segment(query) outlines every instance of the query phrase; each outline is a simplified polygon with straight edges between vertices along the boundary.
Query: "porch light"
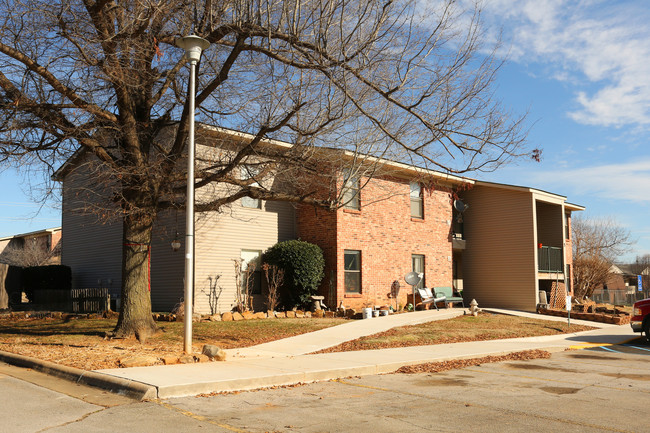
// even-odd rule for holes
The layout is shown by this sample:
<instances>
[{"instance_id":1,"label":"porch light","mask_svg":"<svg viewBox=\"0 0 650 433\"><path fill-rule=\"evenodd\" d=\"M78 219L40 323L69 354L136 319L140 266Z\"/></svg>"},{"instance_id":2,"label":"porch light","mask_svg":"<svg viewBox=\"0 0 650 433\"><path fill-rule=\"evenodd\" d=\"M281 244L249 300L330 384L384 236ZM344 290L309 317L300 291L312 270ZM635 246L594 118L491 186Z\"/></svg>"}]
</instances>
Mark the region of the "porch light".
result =
<instances>
[{"instance_id":1,"label":"porch light","mask_svg":"<svg viewBox=\"0 0 650 433\"><path fill-rule=\"evenodd\" d=\"M181 243L179 239L178 238L178 234L171 243L171 245L172 251L176 252L177 251L180 249L181 245Z\"/></svg>"}]
</instances>

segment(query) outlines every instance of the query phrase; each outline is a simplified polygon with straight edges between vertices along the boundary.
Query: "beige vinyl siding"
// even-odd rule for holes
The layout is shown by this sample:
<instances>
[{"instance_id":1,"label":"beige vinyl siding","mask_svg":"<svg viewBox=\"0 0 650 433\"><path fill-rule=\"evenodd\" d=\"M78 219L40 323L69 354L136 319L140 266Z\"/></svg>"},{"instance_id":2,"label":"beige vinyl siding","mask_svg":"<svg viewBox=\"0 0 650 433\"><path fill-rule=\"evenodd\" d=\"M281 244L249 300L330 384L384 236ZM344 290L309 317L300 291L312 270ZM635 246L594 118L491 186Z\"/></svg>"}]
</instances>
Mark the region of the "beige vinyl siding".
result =
<instances>
[{"instance_id":1,"label":"beige vinyl siding","mask_svg":"<svg viewBox=\"0 0 650 433\"><path fill-rule=\"evenodd\" d=\"M536 305L536 283L534 205L531 193L477 185L464 194L464 201L470 206L465 215L465 227L466 249L463 254L464 297L469 300L475 298L481 306L533 310Z\"/></svg>"},{"instance_id":2,"label":"beige vinyl siding","mask_svg":"<svg viewBox=\"0 0 650 433\"><path fill-rule=\"evenodd\" d=\"M241 249L264 251L279 241L295 238L295 210L292 204L280 202L262 202L262 209L252 209L243 207L239 202L235 202L228 208L220 212L197 214L195 252L195 311L204 314L213 313L209 301L211 292L218 297L217 312L230 311L235 304L236 294L235 274L233 260L241 258ZM255 296L254 306L258 311L264 308L262 296Z\"/></svg>"},{"instance_id":3,"label":"beige vinyl siding","mask_svg":"<svg viewBox=\"0 0 650 433\"><path fill-rule=\"evenodd\" d=\"M122 222L116 219L109 220L103 219L101 214L88 209L88 202L104 200L108 203L108 198L100 195L90 195L86 193L88 186L88 179L92 178L90 171L86 165L81 164L67 174L63 182L62 221L62 231L65 235L61 242L61 263L71 267L72 273L72 288L89 288L106 287L110 289L112 296L119 294L121 288Z\"/></svg>"},{"instance_id":4,"label":"beige vinyl siding","mask_svg":"<svg viewBox=\"0 0 650 433\"><path fill-rule=\"evenodd\" d=\"M160 212L154 225L151 247L151 291L152 307L153 311L164 312L171 311L181 302L184 295L185 245L185 213L182 209L178 211L171 210ZM181 242L181 247L177 252L172 251L171 244L176 234L178 229L178 238Z\"/></svg>"}]
</instances>

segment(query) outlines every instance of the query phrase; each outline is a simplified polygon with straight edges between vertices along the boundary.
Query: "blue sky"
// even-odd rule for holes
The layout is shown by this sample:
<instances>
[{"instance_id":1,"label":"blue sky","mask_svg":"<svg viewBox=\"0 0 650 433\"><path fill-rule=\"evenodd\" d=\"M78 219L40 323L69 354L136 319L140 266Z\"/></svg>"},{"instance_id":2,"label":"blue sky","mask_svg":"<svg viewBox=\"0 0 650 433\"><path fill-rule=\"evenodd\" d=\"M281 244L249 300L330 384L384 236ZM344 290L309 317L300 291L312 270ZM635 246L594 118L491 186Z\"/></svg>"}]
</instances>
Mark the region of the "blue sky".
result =
<instances>
[{"instance_id":1,"label":"blue sky","mask_svg":"<svg viewBox=\"0 0 650 433\"><path fill-rule=\"evenodd\" d=\"M488 41L502 29L509 60L499 76L497 96L515 112L528 111L531 130L529 137L530 146L544 149L542 162L523 161L504 167L493 173L477 174L480 179L534 187L567 196L569 201L586 207L585 217L611 217L630 231L637 244L624 259L633 259L636 254L650 254L650 228L646 222L650 213L650 153L647 149L650 141L650 25L650 9L644 0L617 1L595 0L487 0L483 7ZM60 211L54 207L45 207L37 214L40 204L30 203L27 182L11 169L0 173L0 237L60 225Z\"/></svg>"}]
</instances>

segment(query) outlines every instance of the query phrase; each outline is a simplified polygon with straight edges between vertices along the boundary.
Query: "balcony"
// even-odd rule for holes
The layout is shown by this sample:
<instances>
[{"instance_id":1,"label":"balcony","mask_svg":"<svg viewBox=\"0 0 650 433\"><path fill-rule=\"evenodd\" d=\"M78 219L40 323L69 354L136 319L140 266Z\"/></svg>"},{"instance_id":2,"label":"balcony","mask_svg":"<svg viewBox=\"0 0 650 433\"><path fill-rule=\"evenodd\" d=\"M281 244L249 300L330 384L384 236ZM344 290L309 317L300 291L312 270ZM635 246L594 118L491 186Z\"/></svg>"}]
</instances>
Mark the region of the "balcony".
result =
<instances>
[{"instance_id":1,"label":"balcony","mask_svg":"<svg viewBox=\"0 0 650 433\"><path fill-rule=\"evenodd\" d=\"M545 246L541 246L538 250L538 272L550 272L554 273L563 272L563 265L562 248L556 247Z\"/></svg>"}]
</instances>

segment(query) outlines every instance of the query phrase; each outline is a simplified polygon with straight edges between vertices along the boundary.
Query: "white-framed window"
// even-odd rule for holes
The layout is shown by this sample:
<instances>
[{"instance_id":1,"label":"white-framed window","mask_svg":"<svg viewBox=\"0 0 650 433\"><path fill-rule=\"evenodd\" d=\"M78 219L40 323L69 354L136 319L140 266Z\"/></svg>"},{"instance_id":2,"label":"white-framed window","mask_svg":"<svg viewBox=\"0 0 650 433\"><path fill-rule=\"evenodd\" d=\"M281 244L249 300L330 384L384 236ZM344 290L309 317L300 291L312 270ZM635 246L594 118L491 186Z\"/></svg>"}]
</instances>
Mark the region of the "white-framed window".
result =
<instances>
[{"instance_id":1,"label":"white-framed window","mask_svg":"<svg viewBox=\"0 0 650 433\"><path fill-rule=\"evenodd\" d=\"M343 193L342 198L345 210L346 209L360 210L360 181L359 177L354 175L350 170L345 170L344 175Z\"/></svg>"},{"instance_id":2,"label":"white-framed window","mask_svg":"<svg viewBox=\"0 0 650 433\"><path fill-rule=\"evenodd\" d=\"M241 249L242 269L241 267L242 275L242 285L246 284L245 274L249 266L253 266L253 272L250 279L250 294L262 294L262 278L261 261L262 251L258 250L251 250Z\"/></svg>"},{"instance_id":3,"label":"white-framed window","mask_svg":"<svg viewBox=\"0 0 650 433\"><path fill-rule=\"evenodd\" d=\"M361 294L361 251L357 250L344 250L344 285L346 294Z\"/></svg>"},{"instance_id":4,"label":"white-framed window","mask_svg":"<svg viewBox=\"0 0 650 433\"><path fill-rule=\"evenodd\" d=\"M423 206L422 187L420 183L414 182L410 182L410 210L412 218L417 218L421 219L424 217L423 210Z\"/></svg>"},{"instance_id":5,"label":"white-framed window","mask_svg":"<svg viewBox=\"0 0 650 433\"><path fill-rule=\"evenodd\" d=\"M241 176L242 180L245 180L253 178L259 174L259 171L257 167L241 166ZM259 199L248 197L241 197L241 203L242 207L259 209L261 208L261 200ZM260 186L258 182L255 182L250 185L258 188Z\"/></svg>"}]
</instances>

